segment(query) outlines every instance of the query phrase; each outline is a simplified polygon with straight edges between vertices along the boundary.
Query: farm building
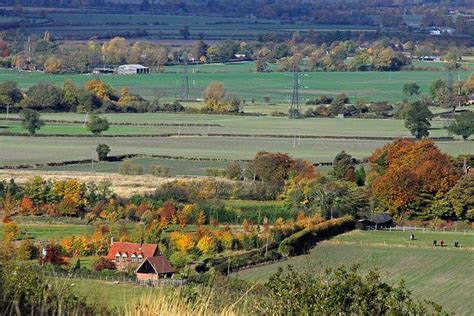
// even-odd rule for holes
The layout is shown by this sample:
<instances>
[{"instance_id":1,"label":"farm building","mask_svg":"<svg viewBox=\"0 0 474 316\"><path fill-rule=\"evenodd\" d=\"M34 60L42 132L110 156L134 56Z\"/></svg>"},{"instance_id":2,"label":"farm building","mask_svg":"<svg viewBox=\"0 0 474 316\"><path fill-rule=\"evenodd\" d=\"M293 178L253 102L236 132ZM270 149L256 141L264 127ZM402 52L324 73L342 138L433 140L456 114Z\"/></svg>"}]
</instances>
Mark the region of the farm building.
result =
<instances>
[{"instance_id":1,"label":"farm building","mask_svg":"<svg viewBox=\"0 0 474 316\"><path fill-rule=\"evenodd\" d=\"M155 281L161 278L171 277L175 271L171 265L168 261L164 256L156 256L154 257L149 257L145 259L137 269L136 272L137 280L144 282L150 282Z\"/></svg>"},{"instance_id":2,"label":"farm building","mask_svg":"<svg viewBox=\"0 0 474 316\"><path fill-rule=\"evenodd\" d=\"M141 264L146 258L156 256L158 253L158 246L155 244L133 243L125 242L112 242L108 254L106 258L110 261L114 262L118 270L126 270L130 266L137 266Z\"/></svg>"},{"instance_id":3,"label":"farm building","mask_svg":"<svg viewBox=\"0 0 474 316\"><path fill-rule=\"evenodd\" d=\"M128 64L126 65L122 65L118 67L117 72L119 74L148 74L150 73L150 69L149 68L142 65L136 64Z\"/></svg>"},{"instance_id":4,"label":"farm building","mask_svg":"<svg viewBox=\"0 0 474 316\"><path fill-rule=\"evenodd\" d=\"M367 230L368 229L375 229L392 227L394 225L393 218L389 215L386 213L378 213L359 220L359 224L361 225L363 229Z\"/></svg>"}]
</instances>

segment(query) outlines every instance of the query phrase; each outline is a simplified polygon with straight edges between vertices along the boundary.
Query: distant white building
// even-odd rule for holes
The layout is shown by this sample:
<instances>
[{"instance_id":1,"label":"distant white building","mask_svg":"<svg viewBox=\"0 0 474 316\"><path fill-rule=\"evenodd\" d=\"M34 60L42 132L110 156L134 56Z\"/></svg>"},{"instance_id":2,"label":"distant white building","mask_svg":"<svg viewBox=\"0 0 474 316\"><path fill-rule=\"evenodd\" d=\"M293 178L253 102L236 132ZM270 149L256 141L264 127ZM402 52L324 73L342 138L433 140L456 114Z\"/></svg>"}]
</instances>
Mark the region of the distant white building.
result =
<instances>
[{"instance_id":1,"label":"distant white building","mask_svg":"<svg viewBox=\"0 0 474 316\"><path fill-rule=\"evenodd\" d=\"M119 74L125 75L126 74L148 74L150 73L150 69L149 68L142 65L136 64L128 64L126 65L122 65L118 67L117 72Z\"/></svg>"}]
</instances>

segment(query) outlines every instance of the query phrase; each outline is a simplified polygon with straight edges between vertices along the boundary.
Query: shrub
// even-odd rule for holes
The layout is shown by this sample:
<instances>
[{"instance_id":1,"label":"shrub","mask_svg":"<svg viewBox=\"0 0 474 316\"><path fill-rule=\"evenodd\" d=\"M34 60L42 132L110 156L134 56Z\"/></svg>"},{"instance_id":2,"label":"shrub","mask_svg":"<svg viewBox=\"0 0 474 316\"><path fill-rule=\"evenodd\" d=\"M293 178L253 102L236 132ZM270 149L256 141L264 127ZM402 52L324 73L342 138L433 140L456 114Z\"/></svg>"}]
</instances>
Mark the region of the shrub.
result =
<instances>
[{"instance_id":1,"label":"shrub","mask_svg":"<svg viewBox=\"0 0 474 316\"><path fill-rule=\"evenodd\" d=\"M142 166L139 164L133 163L130 161L125 161L121 163L118 170L119 174L126 175L139 175L143 174L143 166Z\"/></svg>"},{"instance_id":2,"label":"shrub","mask_svg":"<svg viewBox=\"0 0 474 316\"><path fill-rule=\"evenodd\" d=\"M355 226L355 220L350 216L346 216L341 218L329 220L316 225L313 227L306 228L284 239L281 243L278 250L281 255L288 256L293 256L303 254L312 247L320 240L324 238L328 238L347 231L352 230Z\"/></svg>"},{"instance_id":3,"label":"shrub","mask_svg":"<svg viewBox=\"0 0 474 316\"><path fill-rule=\"evenodd\" d=\"M115 270L116 268L116 267L115 263L103 257L101 257L99 258L93 262L92 267L93 270L96 271L101 271L106 269L109 270Z\"/></svg>"},{"instance_id":4,"label":"shrub","mask_svg":"<svg viewBox=\"0 0 474 316\"><path fill-rule=\"evenodd\" d=\"M168 167L164 167L160 165L152 165L150 168L150 173L155 176L162 177L168 177L172 174L170 174L170 170Z\"/></svg>"},{"instance_id":5,"label":"shrub","mask_svg":"<svg viewBox=\"0 0 474 316\"><path fill-rule=\"evenodd\" d=\"M99 143L96 149L96 153L97 151L99 161L105 161L107 158L107 156L110 152L111 151L109 146L105 144L101 144Z\"/></svg>"}]
</instances>

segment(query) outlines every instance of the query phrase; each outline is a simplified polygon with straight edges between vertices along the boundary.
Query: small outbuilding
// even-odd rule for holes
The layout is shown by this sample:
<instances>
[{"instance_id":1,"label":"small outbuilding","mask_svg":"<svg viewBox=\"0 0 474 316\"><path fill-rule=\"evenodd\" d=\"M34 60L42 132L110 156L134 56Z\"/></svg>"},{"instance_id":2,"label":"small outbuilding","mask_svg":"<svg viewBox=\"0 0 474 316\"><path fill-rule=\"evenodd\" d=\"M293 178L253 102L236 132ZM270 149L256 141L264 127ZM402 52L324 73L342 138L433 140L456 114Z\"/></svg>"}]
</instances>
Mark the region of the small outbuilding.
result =
<instances>
[{"instance_id":1,"label":"small outbuilding","mask_svg":"<svg viewBox=\"0 0 474 316\"><path fill-rule=\"evenodd\" d=\"M136 273L137 280L144 282L152 282L162 278L168 278L172 276L175 271L167 259L163 256L156 256L154 257L149 257L144 260L141 265L137 268Z\"/></svg>"},{"instance_id":2,"label":"small outbuilding","mask_svg":"<svg viewBox=\"0 0 474 316\"><path fill-rule=\"evenodd\" d=\"M139 64L129 64L125 65L122 65L118 67L117 72L119 74L125 75L130 74L148 74L150 73L150 69L149 68Z\"/></svg>"},{"instance_id":3,"label":"small outbuilding","mask_svg":"<svg viewBox=\"0 0 474 316\"><path fill-rule=\"evenodd\" d=\"M365 230L372 229L388 228L394 226L394 222L392 217L389 214L385 213L377 213L362 219L358 221L361 228Z\"/></svg>"}]
</instances>

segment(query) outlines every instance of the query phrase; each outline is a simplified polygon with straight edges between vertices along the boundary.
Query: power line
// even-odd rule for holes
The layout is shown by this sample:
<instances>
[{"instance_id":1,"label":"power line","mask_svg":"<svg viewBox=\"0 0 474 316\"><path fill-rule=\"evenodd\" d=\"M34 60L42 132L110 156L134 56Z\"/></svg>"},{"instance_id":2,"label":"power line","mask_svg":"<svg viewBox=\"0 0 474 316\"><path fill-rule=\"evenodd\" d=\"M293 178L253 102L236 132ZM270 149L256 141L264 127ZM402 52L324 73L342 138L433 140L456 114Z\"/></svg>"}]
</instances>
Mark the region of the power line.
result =
<instances>
[{"instance_id":1,"label":"power line","mask_svg":"<svg viewBox=\"0 0 474 316\"><path fill-rule=\"evenodd\" d=\"M299 96L300 80L299 76L300 76L299 70L297 65L296 64L293 68L293 86L292 90L291 103L289 111L289 118L292 119L296 119L300 117L300 111Z\"/></svg>"},{"instance_id":2,"label":"power line","mask_svg":"<svg viewBox=\"0 0 474 316\"><path fill-rule=\"evenodd\" d=\"M190 92L189 87L189 79L188 60L186 52L183 57L183 70L182 79L181 96L182 100L184 100L188 101Z\"/></svg>"}]
</instances>

